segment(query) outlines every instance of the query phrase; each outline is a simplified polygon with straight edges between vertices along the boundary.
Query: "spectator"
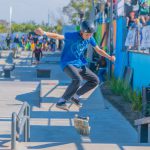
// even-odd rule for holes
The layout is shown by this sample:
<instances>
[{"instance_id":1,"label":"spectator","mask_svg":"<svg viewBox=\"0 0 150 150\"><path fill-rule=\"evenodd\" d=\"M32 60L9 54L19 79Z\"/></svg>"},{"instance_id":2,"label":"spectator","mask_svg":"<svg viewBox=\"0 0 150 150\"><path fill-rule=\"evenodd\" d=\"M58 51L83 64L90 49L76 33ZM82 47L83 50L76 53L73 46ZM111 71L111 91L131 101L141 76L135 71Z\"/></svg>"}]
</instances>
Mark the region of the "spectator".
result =
<instances>
[{"instance_id":1,"label":"spectator","mask_svg":"<svg viewBox=\"0 0 150 150\"><path fill-rule=\"evenodd\" d=\"M19 43L20 43L18 34L17 33L14 39L14 43L16 44L17 48L19 47Z\"/></svg>"},{"instance_id":2,"label":"spectator","mask_svg":"<svg viewBox=\"0 0 150 150\"><path fill-rule=\"evenodd\" d=\"M142 22L143 25L146 25L146 22L147 18L146 20L147 17L150 13L149 7L147 2L141 2L139 10L140 18Z\"/></svg>"},{"instance_id":3,"label":"spectator","mask_svg":"<svg viewBox=\"0 0 150 150\"><path fill-rule=\"evenodd\" d=\"M42 50L46 51L47 49L47 42L45 38L43 38L42 46Z\"/></svg>"},{"instance_id":4,"label":"spectator","mask_svg":"<svg viewBox=\"0 0 150 150\"><path fill-rule=\"evenodd\" d=\"M23 50L24 50L25 46L25 37L26 36L22 35L21 40L21 42Z\"/></svg>"},{"instance_id":5,"label":"spectator","mask_svg":"<svg viewBox=\"0 0 150 150\"><path fill-rule=\"evenodd\" d=\"M150 16L147 16L146 19L147 25L150 25Z\"/></svg>"},{"instance_id":6,"label":"spectator","mask_svg":"<svg viewBox=\"0 0 150 150\"><path fill-rule=\"evenodd\" d=\"M31 44L29 40L28 39L25 46L25 50L30 50L31 48Z\"/></svg>"},{"instance_id":7,"label":"spectator","mask_svg":"<svg viewBox=\"0 0 150 150\"><path fill-rule=\"evenodd\" d=\"M42 51L40 46L36 46L34 51L33 52L34 55L36 60L36 64L39 64L40 59L42 56Z\"/></svg>"},{"instance_id":8,"label":"spectator","mask_svg":"<svg viewBox=\"0 0 150 150\"><path fill-rule=\"evenodd\" d=\"M19 37L17 33L14 39L13 45L14 57L15 59L18 53L19 43L20 45Z\"/></svg>"},{"instance_id":9,"label":"spectator","mask_svg":"<svg viewBox=\"0 0 150 150\"><path fill-rule=\"evenodd\" d=\"M61 51L63 47L63 41L61 40L59 40L58 49Z\"/></svg>"},{"instance_id":10,"label":"spectator","mask_svg":"<svg viewBox=\"0 0 150 150\"><path fill-rule=\"evenodd\" d=\"M31 40L31 51L34 51L35 49L35 45L34 40Z\"/></svg>"},{"instance_id":11,"label":"spectator","mask_svg":"<svg viewBox=\"0 0 150 150\"><path fill-rule=\"evenodd\" d=\"M54 52L56 48L56 40L52 38L51 39L50 41L51 45L51 51L53 51Z\"/></svg>"},{"instance_id":12,"label":"spectator","mask_svg":"<svg viewBox=\"0 0 150 150\"><path fill-rule=\"evenodd\" d=\"M17 45L14 43L13 42L11 48L13 52L12 54L13 58L16 58L17 56Z\"/></svg>"},{"instance_id":13,"label":"spectator","mask_svg":"<svg viewBox=\"0 0 150 150\"><path fill-rule=\"evenodd\" d=\"M130 12L134 11L133 10L133 6L131 4L131 0L126 0L125 3L125 14L128 18L130 16Z\"/></svg>"},{"instance_id":14,"label":"spectator","mask_svg":"<svg viewBox=\"0 0 150 150\"><path fill-rule=\"evenodd\" d=\"M36 36L35 34L33 38L35 44L37 44L38 38L37 34Z\"/></svg>"},{"instance_id":15,"label":"spectator","mask_svg":"<svg viewBox=\"0 0 150 150\"><path fill-rule=\"evenodd\" d=\"M137 19L135 16L135 12L133 11L131 12L130 13L128 18L127 16L127 27L130 28L136 27Z\"/></svg>"},{"instance_id":16,"label":"spectator","mask_svg":"<svg viewBox=\"0 0 150 150\"><path fill-rule=\"evenodd\" d=\"M6 40L7 48L10 49L10 46L11 38L9 34L7 34Z\"/></svg>"},{"instance_id":17,"label":"spectator","mask_svg":"<svg viewBox=\"0 0 150 150\"><path fill-rule=\"evenodd\" d=\"M99 67L98 72L98 76L100 81L100 85L101 87L106 79L105 78L107 67L107 62L105 57L101 56L97 63L98 65L98 69Z\"/></svg>"}]
</instances>

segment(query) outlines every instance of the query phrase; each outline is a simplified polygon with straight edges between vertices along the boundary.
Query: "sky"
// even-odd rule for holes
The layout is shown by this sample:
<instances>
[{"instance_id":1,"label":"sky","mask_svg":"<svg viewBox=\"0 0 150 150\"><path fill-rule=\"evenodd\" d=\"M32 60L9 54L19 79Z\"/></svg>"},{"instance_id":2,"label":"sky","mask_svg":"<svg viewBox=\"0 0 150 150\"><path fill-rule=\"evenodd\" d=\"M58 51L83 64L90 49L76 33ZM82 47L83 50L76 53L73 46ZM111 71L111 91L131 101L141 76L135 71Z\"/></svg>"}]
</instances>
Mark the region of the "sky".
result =
<instances>
[{"instance_id":1,"label":"sky","mask_svg":"<svg viewBox=\"0 0 150 150\"><path fill-rule=\"evenodd\" d=\"M56 23L57 18L63 18L66 22L67 20L67 18L63 16L62 15L62 8L65 6L69 4L70 0L0 0L0 21L1 19L9 21L10 19L10 12L9 10L11 5L12 7L12 21L19 23L27 22L32 20L39 24L43 23L41 22L43 21L46 23L48 23L48 13L49 15L49 25L52 25Z\"/></svg>"}]
</instances>

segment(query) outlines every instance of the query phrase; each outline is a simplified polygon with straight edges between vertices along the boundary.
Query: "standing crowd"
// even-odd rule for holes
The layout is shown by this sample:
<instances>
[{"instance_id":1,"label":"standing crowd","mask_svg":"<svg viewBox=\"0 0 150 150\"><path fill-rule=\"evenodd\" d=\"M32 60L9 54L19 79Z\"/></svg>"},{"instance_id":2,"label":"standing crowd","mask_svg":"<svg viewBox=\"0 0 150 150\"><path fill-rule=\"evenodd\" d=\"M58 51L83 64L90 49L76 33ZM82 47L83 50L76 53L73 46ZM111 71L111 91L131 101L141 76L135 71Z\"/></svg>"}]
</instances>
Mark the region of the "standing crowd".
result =
<instances>
[{"instance_id":1,"label":"standing crowd","mask_svg":"<svg viewBox=\"0 0 150 150\"><path fill-rule=\"evenodd\" d=\"M61 50L62 48L62 42L61 40L57 40L48 38L45 36L39 36L35 34L30 34L31 33L27 34L24 34L20 36L17 34L13 37L8 34L7 35L5 40L7 49L11 49L16 48L16 49L21 48L19 49L30 51L30 50L33 51L35 50L36 46L40 47L42 51L53 51L53 52L57 50Z\"/></svg>"},{"instance_id":2,"label":"standing crowd","mask_svg":"<svg viewBox=\"0 0 150 150\"><path fill-rule=\"evenodd\" d=\"M18 50L25 51L30 51L32 52L32 56L35 57L36 61L36 64L38 64L42 55L42 51L48 51L55 52L56 50L61 51L61 50L63 46L63 42L64 41L60 40L49 38L46 36L41 36L37 35L34 33L28 33L30 34L26 34L18 35L20 34L15 34L15 36L13 36L9 34L8 33L5 39L5 41L6 49L10 50L9 49L13 50L13 57L16 58L18 53Z\"/></svg>"}]
</instances>

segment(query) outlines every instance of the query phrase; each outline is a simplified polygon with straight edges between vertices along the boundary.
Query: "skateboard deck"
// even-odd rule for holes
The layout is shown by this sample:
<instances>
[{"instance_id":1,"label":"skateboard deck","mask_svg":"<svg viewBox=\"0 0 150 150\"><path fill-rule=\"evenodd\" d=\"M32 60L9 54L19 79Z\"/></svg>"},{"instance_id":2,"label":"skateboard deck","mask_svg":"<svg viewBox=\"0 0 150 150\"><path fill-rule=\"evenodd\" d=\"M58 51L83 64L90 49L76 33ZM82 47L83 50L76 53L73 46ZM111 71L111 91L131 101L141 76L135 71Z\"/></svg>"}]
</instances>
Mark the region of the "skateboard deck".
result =
<instances>
[{"instance_id":1,"label":"skateboard deck","mask_svg":"<svg viewBox=\"0 0 150 150\"><path fill-rule=\"evenodd\" d=\"M83 117L76 114L74 120L74 126L79 134L86 136L88 136L90 133L89 119L91 118L87 117Z\"/></svg>"}]
</instances>

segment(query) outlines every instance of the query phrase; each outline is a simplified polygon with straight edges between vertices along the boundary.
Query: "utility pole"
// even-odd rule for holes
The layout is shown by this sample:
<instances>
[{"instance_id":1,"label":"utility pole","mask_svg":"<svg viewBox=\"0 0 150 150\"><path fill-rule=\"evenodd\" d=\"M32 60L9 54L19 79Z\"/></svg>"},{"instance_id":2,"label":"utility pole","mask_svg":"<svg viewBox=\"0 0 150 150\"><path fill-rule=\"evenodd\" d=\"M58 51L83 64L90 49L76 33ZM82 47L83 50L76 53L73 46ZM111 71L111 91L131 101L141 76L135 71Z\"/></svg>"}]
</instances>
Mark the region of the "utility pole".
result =
<instances>
[{"instance_id":1,"label":"utility pole","mask_svg":"<svg viewBox=\"0 0 150 150\"><path fill-rule=\"evenodd\" d=\"M49 9L48 12L48 26L50 26L50 18Z\"/></svg>"},{"instance_id":2,"label":"utility pole","mask_svg":"<svg viewBox=\"0 0 150 150\"><path fill-rule=\"evenodd\" d=\"M12 29L11 30L12 26L11 28L12 25L12 7L11 5L9 11L10 15L9 18L10 16L9 21L9 35L11 39L11 35ZM10 57L11 55L10 59L10 62L13 63L13 53L12 51ZM10 49L11 49L11 48L10 47Z\"/></svg>"},{"instance_id":3,"label":"utility pole","mask_svg":"<svg viewBox=\"0 0 150 150\"><path fill-rule=\"evenodd\" d=\"M12 6L10 6L10 11L9 9L10 13L10 15L9 18L10 16L9 21L9 32L11 35L11 31L12 21Z\"/></svg>"}]
</instances>

